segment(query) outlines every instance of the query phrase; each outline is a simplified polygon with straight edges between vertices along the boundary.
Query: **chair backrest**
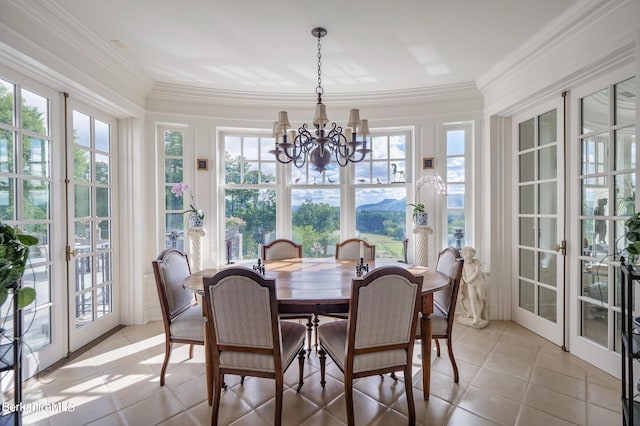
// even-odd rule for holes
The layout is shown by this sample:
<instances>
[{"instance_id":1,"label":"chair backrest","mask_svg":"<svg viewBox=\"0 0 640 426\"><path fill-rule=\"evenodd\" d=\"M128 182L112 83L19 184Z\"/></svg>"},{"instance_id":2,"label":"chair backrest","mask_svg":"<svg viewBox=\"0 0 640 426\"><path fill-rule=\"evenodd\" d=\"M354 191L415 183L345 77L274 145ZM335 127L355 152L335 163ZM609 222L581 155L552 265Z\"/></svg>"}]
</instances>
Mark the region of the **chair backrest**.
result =
<instances>
[{"instance_id":1,"label":"chair backrest","mask_svg":"<svg viewBox=\"0 0 640 426\"><path fill-rule=\"evenodd\" d=\"M175 317L190 307L194 299L194 293L182 286L182 281L191 274L187 255L176 249L165 249L159 255L156 260L152 261L153 269L163 317L166 324L170 323Z\"/></svg>"},{"instance_id":2,"label":"chair backrest","mask_svg":"<svg viewBox=\"0 0 640 426\"><path fill-rule=\"evenodd\" d=\"M364 261L371 261L375 260L375 245L367 243L366 241L356 238L352 238L336 244L335 258L339 260L360 260L360 243L363 243Z\"/></svg>"},{"instance_id":3,"label":"chair backrest","mask_svg":"<svg viewBox=\"0 0 640 426\"><path fill-rule=\"evenodd\" d=\"M286 239L277 239L268 244L264 245L262 248L262 259L267 260L272 260L296 258L302 258L302 246L297 244L290 240Z\"/></svg>"},{"instance_id":4,"label":"chair backrest","mask_svg":"<svg viewBox=\"0 0 640 426\"><path fill-rule=\"evenodd\" d=\"M413 343L415 341L418 312L420 307L423 276L415 276L405 269L397 266L385 266L374 269L363 277L352 279L352 295L349 309L347 351L347 368L355 367L353 371L364 368L371 369L386 367L385 363L406 362L411 362ZM374 353L386 351L387 355ZM403 360L406 353L409 357ZM355 364L349 366L350 361Z\"/></svg>"},{"instance_id":5,"label":"chair backrest","mask_svg":"<svg viewBox=\"0 0 640 426\"><path fill-rule=\"evenodd\" d=\"M442 313L448 317L450 323L454 318L458 293L462 272L464 262L457 249L450 246L439 253L436 268L437 272L441 272L450 277L450 285L443 289L434 293L434 304Z\"/></svg>"},{"instance_id":6,"label":"chair backrest","mask_svg":"<svg viewBox=\"0 0 640 426\"><path fill-rule=\"evenodd\" d=\"M207 319L213 351L214 363L223 368L234 364L233 357L244 357L245 362L250 359L251 363L257 371L276 372L276 367L281 365L280 329L274 279L267 279L251 269L241 266L224 269L213 276L203 278Z\"/></svg>"}]
</instances>

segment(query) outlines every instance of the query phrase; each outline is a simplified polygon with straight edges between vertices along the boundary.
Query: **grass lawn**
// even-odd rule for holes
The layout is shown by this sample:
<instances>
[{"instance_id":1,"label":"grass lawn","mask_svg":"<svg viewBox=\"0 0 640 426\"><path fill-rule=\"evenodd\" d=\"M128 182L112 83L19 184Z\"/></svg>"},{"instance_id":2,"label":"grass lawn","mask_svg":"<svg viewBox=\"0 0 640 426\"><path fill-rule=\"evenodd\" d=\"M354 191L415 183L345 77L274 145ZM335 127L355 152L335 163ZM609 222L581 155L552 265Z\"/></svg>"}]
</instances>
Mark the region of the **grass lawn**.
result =
<instances>
[{"instance_id":1,"label":"grass lawn","mask_svg":"<svg viewBox=\"0 0 640 426\"><path fill-rule=\"evenodd\" d=\"M358 237L372 244L376 244L376 258L387 259L385 258L403 260L403 246L402 241L394 239L389 236L376 234L360 233Z\"/></svg>"}]
</instances>

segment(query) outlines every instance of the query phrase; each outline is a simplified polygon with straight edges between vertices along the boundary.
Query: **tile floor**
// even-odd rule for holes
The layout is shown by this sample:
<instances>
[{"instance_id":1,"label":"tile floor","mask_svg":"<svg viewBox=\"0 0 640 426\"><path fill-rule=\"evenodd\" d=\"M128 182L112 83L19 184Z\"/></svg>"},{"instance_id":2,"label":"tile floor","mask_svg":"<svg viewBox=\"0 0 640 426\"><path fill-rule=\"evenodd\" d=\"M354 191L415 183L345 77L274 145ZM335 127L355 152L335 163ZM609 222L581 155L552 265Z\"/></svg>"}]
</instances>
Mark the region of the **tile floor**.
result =
<instances>
[{"instance_id":1,"label":"tile floor","mask_svg":"<svg viewBox=\"0 0 640 426\"><path fill-rule=\"evenodd\" d=\"M622 425L619 381L512 322L492 321L487 329L479 330L456 324L454 350L460 371L460 384L454 384L445 344L441 358L433 357L430 401L425 402L422 398L419 346L416 345L413 380L418 424L479 426L488 425ZM126 327L64 366L26 384L23 398L37 408L24 414L24 423L42 425L186 425L209 424L211 410L207 403L202 347L196 347L194 359L188 360L188 346L176 345L168 368L166 386L159 387L159 373L164 351L164 338L161 322L153 322L147 325ZM320 387L319 360L314 351L305 364L305 383L299 395L294 391L298 370L295 361L285 375L284 425L344 425L346 421L341 373L334 365L328 365L326 389ZM228 390L222 394L219 423L223 425L268 425L273 423L273 381L248 377L242 386L237 377L227 377ZM357 380L354 394L356 422L360 425L405 425L407 421L404 385L387 377L383 380L376 376ZM63 411L73 405L74 411ZM51 407L63 408L56 412Z\"/></svg>"}]
</instances>

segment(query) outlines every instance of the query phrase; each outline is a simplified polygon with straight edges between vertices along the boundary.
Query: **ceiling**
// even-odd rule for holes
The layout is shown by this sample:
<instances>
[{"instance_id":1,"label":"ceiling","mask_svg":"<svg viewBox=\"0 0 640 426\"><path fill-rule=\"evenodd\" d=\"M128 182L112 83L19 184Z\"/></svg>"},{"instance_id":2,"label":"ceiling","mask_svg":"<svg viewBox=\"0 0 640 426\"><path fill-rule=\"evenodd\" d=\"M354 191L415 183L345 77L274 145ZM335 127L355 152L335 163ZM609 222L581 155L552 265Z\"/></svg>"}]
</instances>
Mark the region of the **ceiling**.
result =
<instances>
[{"instance_id":1,"label":"ceiling","mask_svg":"<svg viewBox=\"0 0 640 426\"><path fill-rule=\"evenodd\" d=\"M154 82L232 91L289 94L315 93L317 82L317 40L310 34L313 27L324 26L329 34L322 39L322 84L326 93L368 93L412 89L474 82L579 0L353 0L188 0L184 1L130 0L89 1L83 0L55 0L83 26Z\"/></svg>"}]
</instances>

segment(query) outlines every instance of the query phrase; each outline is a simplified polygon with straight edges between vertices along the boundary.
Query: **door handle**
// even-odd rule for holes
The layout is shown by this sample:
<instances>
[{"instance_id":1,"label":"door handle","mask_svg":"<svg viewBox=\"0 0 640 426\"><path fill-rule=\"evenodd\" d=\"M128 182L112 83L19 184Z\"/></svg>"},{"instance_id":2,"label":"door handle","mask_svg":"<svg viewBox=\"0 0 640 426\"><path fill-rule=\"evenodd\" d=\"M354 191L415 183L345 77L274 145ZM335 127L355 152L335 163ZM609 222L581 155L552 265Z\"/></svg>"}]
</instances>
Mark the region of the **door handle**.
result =
<instances>
[{"instance_id":1,"label":"door handle","mask_svg":"<svg viewBox=\"0 0 640 426\"><path fill-rule=\"evenodd\" d=\"M71 257L76 257L76 250L71 250L71 248L68 244L66 247L66 260L69 261L71 260Z\"/></svg>"}]
</instances>

